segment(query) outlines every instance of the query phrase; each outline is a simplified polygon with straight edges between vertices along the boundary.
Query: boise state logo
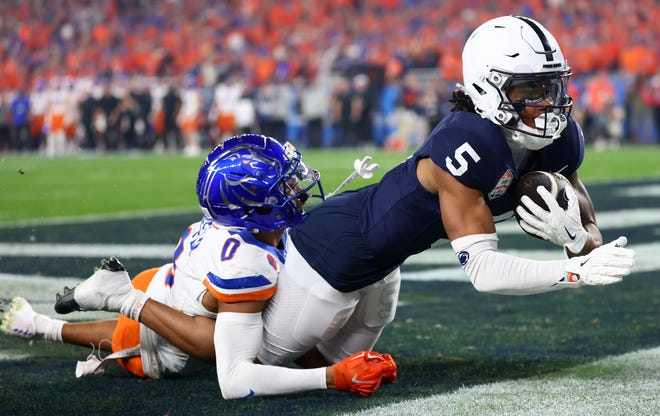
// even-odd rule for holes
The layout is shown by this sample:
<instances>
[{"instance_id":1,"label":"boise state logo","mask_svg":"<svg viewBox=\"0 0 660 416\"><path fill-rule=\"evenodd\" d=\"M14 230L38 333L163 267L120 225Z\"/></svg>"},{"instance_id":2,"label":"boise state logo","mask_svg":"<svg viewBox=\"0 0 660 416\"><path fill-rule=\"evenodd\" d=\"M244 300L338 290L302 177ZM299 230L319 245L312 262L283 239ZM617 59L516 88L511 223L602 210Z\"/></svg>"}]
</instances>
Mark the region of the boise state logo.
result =
<instances>
[{"instance_id":1,"label":"boise state logo","mask_svg":"<svg viewBox=\"0 0 660 416\"><path fill-rule=\"evenodd\" d=\"M469 253L466 251L460 251L457 256L460 263L463 268L467 263L469 259Z\"/></svg>"},{"instance_id":2,"label":"boise state logo","mask_svg":"<svg viewBox=\"0 0 660 416\"><path fill-rule=\"evenodd\" d=\"M277 271L278 269L278 265L276 259L269 253L267 253L266 257L269 264Z\"/></svg>"}]
</instances>

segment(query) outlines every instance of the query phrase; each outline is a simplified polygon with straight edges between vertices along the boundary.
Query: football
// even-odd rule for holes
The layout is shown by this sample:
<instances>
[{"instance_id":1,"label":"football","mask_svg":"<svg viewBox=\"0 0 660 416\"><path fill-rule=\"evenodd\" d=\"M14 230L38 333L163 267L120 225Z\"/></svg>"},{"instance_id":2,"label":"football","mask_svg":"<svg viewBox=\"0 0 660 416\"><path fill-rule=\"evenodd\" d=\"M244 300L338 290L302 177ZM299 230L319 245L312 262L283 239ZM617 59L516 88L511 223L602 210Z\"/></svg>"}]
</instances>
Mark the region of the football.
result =
<instances>
[{"instance_id":1,"label":"football","mask_svg":"<svg viewBox=\"0 0 660 416\"><path fill-rule=\"evenodd\" d=\"M543 208L547 210L548 208L546 204L536 190L538 186L544 186L557 201L561 208L566 209L568 204L568 200L565 189L572 186L568 179L559 173L540 171L532 171L523 175L518 181L515 188L516 203L520 206L520 200L523 195L527 195L530 199ZM517 212L515 214L517 221L520 222Z\"/></svg>"}]
</instances>

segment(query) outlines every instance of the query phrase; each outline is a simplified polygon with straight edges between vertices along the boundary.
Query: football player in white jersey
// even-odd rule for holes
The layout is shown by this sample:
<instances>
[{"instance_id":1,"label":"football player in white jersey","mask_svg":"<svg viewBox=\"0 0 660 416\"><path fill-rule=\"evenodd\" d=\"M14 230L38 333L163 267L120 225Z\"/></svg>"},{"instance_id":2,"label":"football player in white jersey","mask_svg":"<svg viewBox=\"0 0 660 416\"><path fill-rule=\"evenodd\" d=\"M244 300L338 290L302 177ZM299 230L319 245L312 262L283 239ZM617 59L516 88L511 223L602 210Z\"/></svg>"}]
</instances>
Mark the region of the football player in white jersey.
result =
<instances>
[{"instance_id":1,"label":"football player in white jersey","mask_svg":"<svg viewBox=\"0 0 660 416\"><path fill-rule=\"evenodd\" d=\"M285 257L286 229L301 222L305 215L303 204L310 197L324 197L318 173L305 163L294 147L260 135L243 135L229 139L212 151L201 166L197 181L197 193L204 217L185 231L174 251L173 262L138 274L132 281L122 264L116 259L104 260L98 271L74 289L65 288L64 296L57 296L56 311L66 313L76 310L105 310L121 312L118 320L70 323L34 313L25 299L15 298L2 323L2 331L11 335L60 341L112 351L103 361L93 356L77 365L76 376L97 372L107 359L117 359L119 364L137 376L156 379L182 370L188 358L186 351L201 359L215 360L218 379L223 397L228 399L329 388L348 391L364 396L371 395L382 382L392 383L396 377L396 365L391 356L364 350L327 367L299 369L262 365L254 362L262 339L262 310L275 291ZM148 328L148 321L162 322L161 315L181 311L182 319L161 327L159 333ZM194 328L193 338L178 337L186 328Z\"/></svg>"}]
</instances>

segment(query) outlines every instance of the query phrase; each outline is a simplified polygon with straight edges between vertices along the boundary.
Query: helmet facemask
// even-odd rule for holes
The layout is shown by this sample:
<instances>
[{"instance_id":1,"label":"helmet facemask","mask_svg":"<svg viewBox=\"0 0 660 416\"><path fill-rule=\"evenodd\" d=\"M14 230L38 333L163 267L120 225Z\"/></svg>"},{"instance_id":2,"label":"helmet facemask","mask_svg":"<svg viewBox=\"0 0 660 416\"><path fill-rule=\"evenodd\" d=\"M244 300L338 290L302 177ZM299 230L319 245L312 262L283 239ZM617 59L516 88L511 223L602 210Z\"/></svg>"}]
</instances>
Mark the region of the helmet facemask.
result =
<instances>
[{"instance_id":1,"label":"helmet facemask","mask_svg":"<svg viewBox=\"0 0 660 416\"><path fill-rule=\"evenodd\" d=\"M279 210L285 211L290 218L288 226L293 226L299 224L304 219L305 215L303 205L311 198L317 198L323 200L325 196L320 180L320 173L316 170L312 169L302 158L301 154L291 143L287 142L283 145L285 151L284 153L288 162L282 170L282 174L277 182L273 184L272 188L269 192L270 196L264 206ZM318 190L314 193L314 188L318 186Z\"/></svg>"},{"instance_id":2,"label":"helmet facemask","mask_svg":"<svg viewBox=\"0 0 660 416\"><path fill-rule=\"evenodd\" d=\"M570 69L561 73L539 74L512 74L494 70L487 81L499 91L500 101L495 118L504 128L511 131L506 135L523 147L532 150L537 150L548 145L558 138L567 124L567 117L570 113L573 102L568 93L568 82L570 75ZM521 113L527 108L540 108L541 114L534 119L534 127L525 124ZM513 89L518 97L514 100L509 99Z\"/></svg>"}]
</instances>

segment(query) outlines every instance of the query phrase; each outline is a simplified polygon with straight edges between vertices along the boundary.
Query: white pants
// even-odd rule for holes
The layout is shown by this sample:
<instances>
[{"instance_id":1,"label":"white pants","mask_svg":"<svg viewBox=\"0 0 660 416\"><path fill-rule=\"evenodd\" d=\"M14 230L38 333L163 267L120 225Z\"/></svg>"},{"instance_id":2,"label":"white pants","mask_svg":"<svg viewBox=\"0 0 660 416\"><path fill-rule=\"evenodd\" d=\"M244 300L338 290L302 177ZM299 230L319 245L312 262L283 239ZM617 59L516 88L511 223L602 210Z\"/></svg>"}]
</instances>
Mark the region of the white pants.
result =
<instances>
[{"instance_id":1,"label":"white pants","mask_svg":"<svg viewBox=\"0 0 660 416\"><path fill-rule=\"evenodd\" d=\"M326 359L335 363L358 351L372 349L379 337L384 327L394 319L401 279L400 270L396 269L383 279L358 291L347 293L341 292L331 287L303 258L293 244L292 239L287 240L287 256L284 269L279 278L277 289L273 297L268 303L263 313L264 327L264 338L258 357L261 362L272 365L288 364L316 346Z\"/></svg>"},{"instance_id":2,"label":"white pants","mask_svg":"<svg viewBox=\"0 0 660 416\"><path fill-rule=\"evenodd\" d=\"M206 290L201 280L182 274L177 277L176 284L171 287L164 284L167 275L172 265L166 264L160 268L151 281L146 292L151 298L191 316L203 316L215 318L215 314L206 310L201 303L201 298ZM140 353L145 374L151 378L160 378L166 374L176 374L184 369L189 356L154 331L140 322Z\"/></svg>"}]
</instances>

